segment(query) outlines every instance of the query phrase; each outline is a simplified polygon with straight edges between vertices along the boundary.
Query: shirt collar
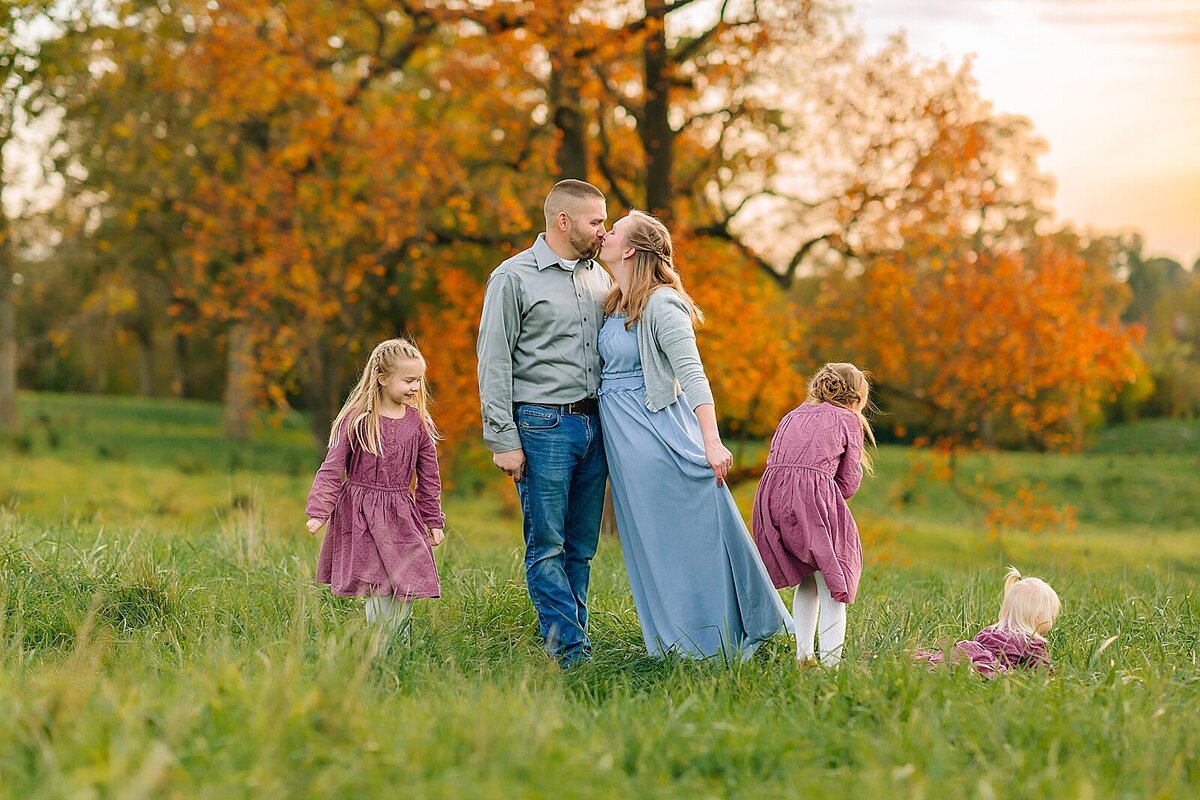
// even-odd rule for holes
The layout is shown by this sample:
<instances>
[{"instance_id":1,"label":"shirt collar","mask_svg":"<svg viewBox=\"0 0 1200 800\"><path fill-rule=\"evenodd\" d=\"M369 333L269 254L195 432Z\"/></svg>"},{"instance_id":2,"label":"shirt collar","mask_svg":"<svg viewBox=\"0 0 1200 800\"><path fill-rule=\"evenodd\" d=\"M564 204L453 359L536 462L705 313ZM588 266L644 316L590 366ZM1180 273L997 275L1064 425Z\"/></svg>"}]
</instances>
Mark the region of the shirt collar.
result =
<instances>
[{"instance_id":1,"label":"shirt collar","mask_svg":"<svg viewBox=\"0 0 1200 800\"><path fill-rule=\"evenodd\" d=\"M539 233L532 248L539 271L551 266L558 266L563 269L569 271L561 262L560 258L546 242L545 233ZM592 260L580 258L576 265L576 269L583 267L590 268L593 264Z\"/></svg>"}]
</instances>

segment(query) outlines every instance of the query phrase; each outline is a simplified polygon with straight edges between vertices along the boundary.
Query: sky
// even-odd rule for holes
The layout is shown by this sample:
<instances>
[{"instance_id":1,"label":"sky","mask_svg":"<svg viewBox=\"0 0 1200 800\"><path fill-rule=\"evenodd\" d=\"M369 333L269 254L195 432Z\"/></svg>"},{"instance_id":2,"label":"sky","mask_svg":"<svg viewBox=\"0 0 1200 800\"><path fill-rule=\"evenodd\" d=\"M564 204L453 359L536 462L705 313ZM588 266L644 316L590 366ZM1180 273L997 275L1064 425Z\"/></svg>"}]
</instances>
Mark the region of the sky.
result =
<instances>
[{"instance_id":1,"label":"sky","mask_svg":"<svg viewBox=\"0 0 1200 800\"><path fill-rule=\"evenodd\" d=\"M947 58L954 64L970 53L982 95L992 101L997 111L1027 115L1050 149L1039 163L1057 182L1054 204L1058 219L1081 228L1105 232L1136 229L1145 236L1147 255L1166 255L1191 266L1200 256L1200 0L856 0L852 20L862 29L868 48L876 49L902 29L913 51L929 58Z\"/></svg>"}]
</instances>

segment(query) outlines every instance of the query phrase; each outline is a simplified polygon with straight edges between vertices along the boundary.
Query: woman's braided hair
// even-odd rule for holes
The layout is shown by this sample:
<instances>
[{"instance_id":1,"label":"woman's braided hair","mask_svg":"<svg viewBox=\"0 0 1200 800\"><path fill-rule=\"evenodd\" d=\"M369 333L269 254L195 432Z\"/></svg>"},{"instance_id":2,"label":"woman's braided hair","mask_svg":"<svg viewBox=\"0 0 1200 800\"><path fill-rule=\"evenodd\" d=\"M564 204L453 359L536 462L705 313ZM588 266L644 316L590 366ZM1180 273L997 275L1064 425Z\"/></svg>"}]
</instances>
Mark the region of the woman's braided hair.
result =
<instances>
[{"instance_id":1,"label":"woman's braided hair","mask_svg":"<svg viewBox=\"0 0 1200 800\"><path fill-rule=\"evenodd\" d=\"M623 312L626 316L625 326L628 330L636 323L654 291L662 286L669 286L677 292L687 307L694 327L704 321L703 313L684 289L682 280L673 260L673 245L669 230L659 219L634 209L629 212L630 223L625 229L624 245L636 251L631 266L629 292L625 293L615 284L603 303L603 312L607 315Z\"/></svg>"}]
</instances>

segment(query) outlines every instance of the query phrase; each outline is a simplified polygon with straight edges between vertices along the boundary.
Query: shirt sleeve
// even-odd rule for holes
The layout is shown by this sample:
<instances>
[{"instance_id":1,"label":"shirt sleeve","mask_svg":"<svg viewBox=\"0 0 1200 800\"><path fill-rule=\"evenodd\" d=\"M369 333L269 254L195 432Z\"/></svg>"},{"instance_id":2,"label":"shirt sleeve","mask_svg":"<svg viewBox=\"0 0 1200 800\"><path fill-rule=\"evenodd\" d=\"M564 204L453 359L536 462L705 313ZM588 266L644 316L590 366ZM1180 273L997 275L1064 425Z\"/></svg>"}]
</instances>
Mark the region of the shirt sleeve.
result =
<instances>
[{"instance_id":1,"label":"shirt sleeve","mask_svg":"<svg viewBox=\"0 0 1200 800\"><path fill-rule=\"evenodd\" d=\"M703 367L697 345L695 332L691 317L685 304L672 292L656 305L651 319L652 329L656 342L664 354L690 405L693 409L701 405L714 403L711 387Z\"/></svg>"},{"instance_id":2,"label":"shirt sleeve","mask_svg":"<svg viewBox=\"0 0 1200 800\"><path fill-rule=\"evenodd\" d=\"M445 516L442 510L440 500L442 487L435 443L422 421L418 438L418 447L416 469L417 479L415 497L417 508L422 521L430 528L442 528L445 524Z\"/></svg>"},{"instance_id":3,"label":"shirt sleeve","mask_svg":"<svg viewBox=\"0 0 1200 800\"><path fill-rule=\"evenodd\" d=\"M506 271L497 271L488 279L477 342L477 374L480 391L484 442L493 453L505 452L520 449L522 445L512 412L513 376L512 356L521 330L520 287L517 279Z\"/></svg>"},{"instance_id":4,"label":"shirt sleeve","mask_svg":"<svg viewBox=\"0 0 1200 800\"><path fill-rule=\"evenodd\" d=\"M847 420L842 422L846 440L846 445L835 476L835 481L843 498L849 500L860 488L862 477L861 459L864 440L864 435L861 424L856 420L852 422Z\"/></svg>"},{"instance_id":5,"label":"shirt sleeve","mask_svg":"<svg viewBox=\"0 0 1200 800\"><path fill-rule=\"evenodd\" d=\"M349 425L344 423L338 434L336 443L329 448L323 461L315 476L306 505L307 518L329 521L342 489L351 453L349 441Z\"/></svg>"}]
</instances>

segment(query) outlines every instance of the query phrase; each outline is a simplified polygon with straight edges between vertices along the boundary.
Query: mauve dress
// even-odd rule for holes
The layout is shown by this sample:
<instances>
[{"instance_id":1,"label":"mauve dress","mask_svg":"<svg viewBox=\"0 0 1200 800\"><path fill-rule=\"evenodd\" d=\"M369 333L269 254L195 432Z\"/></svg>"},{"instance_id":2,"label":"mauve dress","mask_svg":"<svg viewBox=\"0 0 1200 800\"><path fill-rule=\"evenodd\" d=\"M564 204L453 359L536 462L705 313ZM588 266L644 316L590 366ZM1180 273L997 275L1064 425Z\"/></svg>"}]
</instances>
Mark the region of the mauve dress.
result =
<instances>
[{"instance_id":1,"label":"mauve dress","mask_svg":"<svg viewBox=\"0 0 1200 800\"><path fill-rule=\"evenodd\" d=\"M752 522L757 548L776 588L795 586L811 574L820 570L834 600L845 604L854 603L861 573L862 557L858 528L846 502L859 489L862 477L860 462L864 436L861 422L855 413L830 403L801 404L782 419L773 437L764 475L756 491Z\"/></svg>"},{"instance_id":2,"label":"mauve dress","mask_svg":"<svg viewBox=\"0 0 1200 800\"><path fill-rule=\"evenodd\" d=\"M317 570L317 582L329 584L334 595L342 596L394 595L401 600L440 597L440 584L430 542L424 527L444 527L445 518L440 506L441 486L435 445L415 409L410 407L403 418L380 417L382 448L379 457L350 443L344 426L335 445L330 448L314 480L306 508L307 517L329 521L319 555ZM411 487L416 476L415 496Z\"/></svg>"},{"instance_id":3,"label":"mauve dress","mask_svg":"<svg viewBox=\"0 0 1200 800\"><path fill-rule=\"evenodd\" d=\"M1048 656L1047 642L1040 637L1000 627L996 625L984 629L972 640L958 642L950 653L950 662L970 661L973 669L988 678L1019 668L1034 669L1044 667L1053 671ZM946 661L946 654L939 652L918 651L914 654L915 658L929 662L931 669L935 665Z\"/></svg>"},{"instance_id":4,"label":"mauve dress","mask_svg":"<svg viewBox=\"0 0 1200 800\"><path fill-rule=\"evenodd\" d=\"M599 334L599 352L604 360L599 405L614 511L629 583L648 654L657 657L670 653L693 658L721 657L731 660L750 656L761 642L775 635L794 632L791 618L763 567L727 485L719 486L707 461L699 421L684 397L653 413L646 406L646 392L636 329L626 329L624 315L609 316Z\"/></svg>"}]
</instances>

